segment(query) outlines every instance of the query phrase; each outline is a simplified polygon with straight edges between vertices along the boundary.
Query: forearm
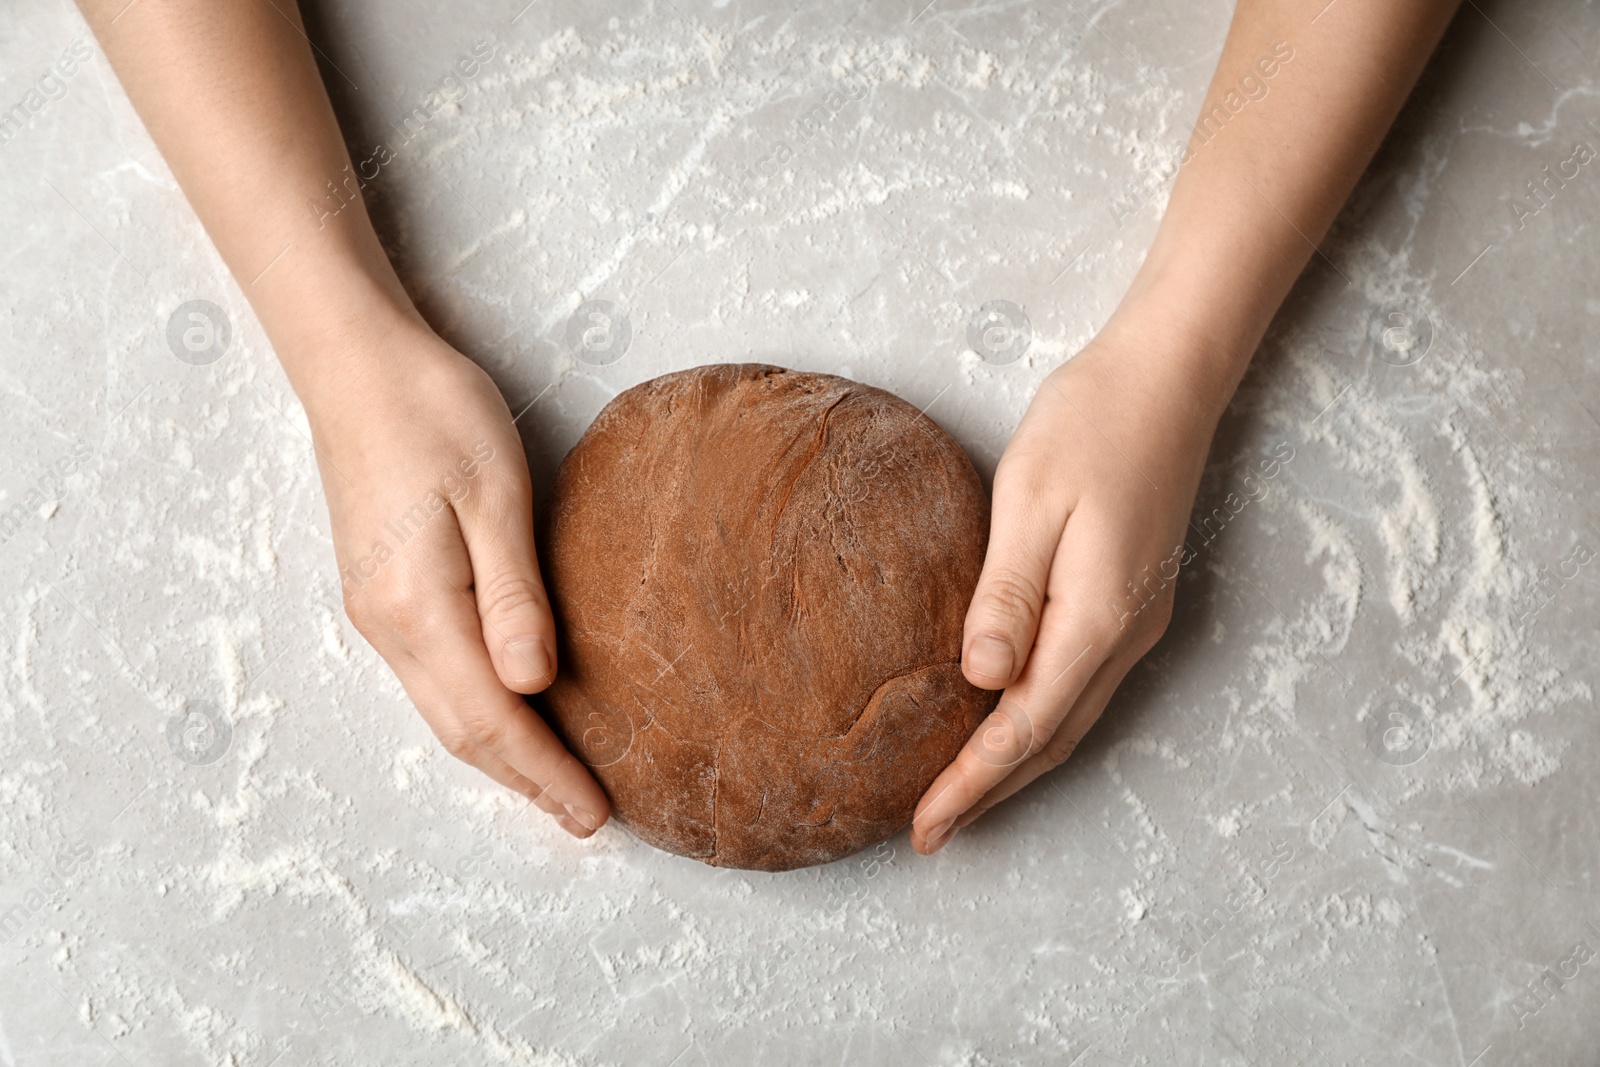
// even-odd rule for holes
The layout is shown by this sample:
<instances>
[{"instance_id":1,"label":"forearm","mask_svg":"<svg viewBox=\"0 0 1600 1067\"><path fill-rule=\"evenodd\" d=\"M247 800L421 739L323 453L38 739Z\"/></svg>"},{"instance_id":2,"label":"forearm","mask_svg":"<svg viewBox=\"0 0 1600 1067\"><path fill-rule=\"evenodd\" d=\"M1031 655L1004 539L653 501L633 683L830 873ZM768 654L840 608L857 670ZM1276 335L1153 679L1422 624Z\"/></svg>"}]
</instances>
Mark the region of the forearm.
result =
<instances>
[{"instance_id":1,"label":"forearm","mask_svg":"<svg viewBox=\"0 0 1600 1067\"><path fill-rule=\"evenodd\" d=\"M1232 394L1266 328L1385 135L1457 6L1458 0L1338 0L1319 15L1324 0L1239 0L1222 56L1179 170L1159 232L1118 313L1119 319L1154 317L1191 340L1195 374L1219 412Z\"/></svg>"},{"instance_id":2,"label":"forearm","mask_svg":"<svg viewBox=\"0 0 1600 1067\"><path fill-rule=\"evenodd\" d=\"M340 348L326 343L380 323L400 321L414 312L375 235L348 168L350 161L293 0L165 0L127 5L126 0L80 0L83 10L146 126L222 256L257 313L307 406L348 368L331 365L326 353ZM328 182L340 183L338 200L329 192Z\"/></svg>"}]
</instances>

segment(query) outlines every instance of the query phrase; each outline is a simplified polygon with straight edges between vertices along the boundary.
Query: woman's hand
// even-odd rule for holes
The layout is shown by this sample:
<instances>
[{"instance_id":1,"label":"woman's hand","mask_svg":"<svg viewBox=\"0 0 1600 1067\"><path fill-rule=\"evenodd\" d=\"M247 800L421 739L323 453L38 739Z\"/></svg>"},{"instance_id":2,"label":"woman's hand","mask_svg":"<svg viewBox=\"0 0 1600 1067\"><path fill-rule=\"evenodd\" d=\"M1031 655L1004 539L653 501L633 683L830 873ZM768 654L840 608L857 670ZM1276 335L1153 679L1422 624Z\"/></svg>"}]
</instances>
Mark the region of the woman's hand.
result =
<instances>
[{"instance_id":1,"label":"woman's hand","mask_svg":"<svg viewBox=\"0 0 1600 1067\"><path fill-rule=\"evenodd\" d=\"M486 373L409 316L381 332L364 331L355 353L345 351L341 365L360 370L331 394L308 399L348 615L396 674L447 751L529 798L575 836L587 837L605 822L610 808L600 787L520 695L542 691L555 677L555 629L535 556L530 479L521 441L502 397Z\"/></svg>"},{"instance_id":2,"label":"woman's hand","mask_svg":"<svg viewBox=\"0 0 1600 1067\"><path fill-rule=\"evenodd\" d=\"M1170 619L1179 551L1224 393L1205 379L1199 345L1177 342L1173 331L1114 321L1088 347L1045 379L999 463L994 483L991 535L983 569L965 622L962 662L966 678L979 688L1005 690L996 709L923 796L913 821L912 843L921 853L934 853L977 816L1066 759L1103 710L1127 672L1158 640Z\"/></svg>"},{"instance_id":3,"label":"woman's hand","mask_svg":"<svg viewBox=\"0 0 1600 1067\"><path fill-rule=\"evenodd\" d=\"M1169 619L1183 533L1215 424L1272 318L1379 144L1460 0L1347 0L1311 14L1296 0L1239 0L1198 124L1184 152L1153 244L1113 320L1081 354L1051 374L1031 406L997 469L989 553L966 622L962 662L969 681L1004 692L996 711L924 795L913 823L912 844L924 853L935 851L961 826L1069 756L1133 663L1155 644Z\"/></svg>"},{"instance_id":4,"label":"woman's hand","mask_svg":"<svg viewBox=\"0 0 1600 1067\"><path fill-rule=\"evenodd\" d=\"M603 825L610 809L602 790L519 695L540 691L555 677L554 626L535 560L530 482L522 447L504 402L487 376L424 326L378 240L350 174L352 166L295 4L217 4L196 0L134 5L122 0L82 0L82 8L173 172L256 311L312 423L349 616L395 672L447 750L532 799L579 837ZM329 196L345 205L330 216Z\"/></svg>"}]
</instances>

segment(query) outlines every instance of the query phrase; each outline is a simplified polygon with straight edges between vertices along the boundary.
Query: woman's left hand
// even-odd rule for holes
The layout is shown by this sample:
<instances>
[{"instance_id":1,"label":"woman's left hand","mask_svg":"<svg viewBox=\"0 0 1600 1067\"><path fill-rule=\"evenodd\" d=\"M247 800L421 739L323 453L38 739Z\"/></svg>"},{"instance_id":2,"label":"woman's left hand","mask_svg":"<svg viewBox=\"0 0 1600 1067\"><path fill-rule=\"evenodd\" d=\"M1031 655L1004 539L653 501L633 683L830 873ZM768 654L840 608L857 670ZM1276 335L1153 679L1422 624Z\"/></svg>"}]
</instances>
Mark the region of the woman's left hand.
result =
<instances>
[{"instance_id":1,"label":"woman's left hand","mask_svg":"<svg viewBox=\"0 0 1600 1067\"><path fill-rule=\"evenodd\" d=\"M913 820L912 844L920 853L933 853L985 811L1065 760L1100 715L1127 672L1157 642L1169 622L1184 533L1225 392L1207 384L1205 352L1175 340L1173 331L1114 321L1082 351L1045 379L998 464L994 484L991 532L985 563L965 621L962 661L965 676L974 686L1005 690L995 710L924 795Z\"/></svg>"}]
</instances>

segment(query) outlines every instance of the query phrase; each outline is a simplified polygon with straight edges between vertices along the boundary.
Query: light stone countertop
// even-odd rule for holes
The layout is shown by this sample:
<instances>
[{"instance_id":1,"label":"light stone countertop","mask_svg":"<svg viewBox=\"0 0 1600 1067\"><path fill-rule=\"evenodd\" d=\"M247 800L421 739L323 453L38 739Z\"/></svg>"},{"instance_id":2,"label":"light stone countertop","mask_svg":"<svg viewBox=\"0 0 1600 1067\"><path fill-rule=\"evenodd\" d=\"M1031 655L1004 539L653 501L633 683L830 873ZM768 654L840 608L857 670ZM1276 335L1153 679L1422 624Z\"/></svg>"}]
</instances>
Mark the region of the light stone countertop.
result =
<instances>
[{"instance_id":1,"label":"light stone countertop","mask_svg":"<svg viewBox=\"0 0 1600 1067\"><path fill-rule=\"evenodd\" d=\"M1600 240L1600 99L1600 13L1593 2L1468 3L1359 190L1278 318L1218 436L1196 511L1216 532L1181 582L1175 622L1073 759L925 860L904 838L830 867L774 876L713 869L653 851L613 826L578 844L440 750L381 661L344 620L305 419L264 337L71 5L17 0L0 17L0 107L25 109L0 135L0 868L0 1065L805 1064L1579 1065L1600 1062L1600 777L1593 773L1600 547ZM312 4L311 28L354 155L380 162L366 194L403 277L433 325L492 373L520 420L539 488L606 399L635 382L699 363L756 360L843 374L899 393L954 433L987 479L1034 386L1103 322L1140 260L1231 12L1221 3L909 4L346 2ZM613 362L574 359L567 323L586 300L609 301L630 342ZM1030 340L1020 359L972 350L968 327L989 301L1005 301ZM200 763L177 758L168 725L204 708L226 729ZM184 361L168 330L199 306L227 342ZM1243 508L1225 503L1262 456L1291 456Z\"/></svg>"}]
</instances>

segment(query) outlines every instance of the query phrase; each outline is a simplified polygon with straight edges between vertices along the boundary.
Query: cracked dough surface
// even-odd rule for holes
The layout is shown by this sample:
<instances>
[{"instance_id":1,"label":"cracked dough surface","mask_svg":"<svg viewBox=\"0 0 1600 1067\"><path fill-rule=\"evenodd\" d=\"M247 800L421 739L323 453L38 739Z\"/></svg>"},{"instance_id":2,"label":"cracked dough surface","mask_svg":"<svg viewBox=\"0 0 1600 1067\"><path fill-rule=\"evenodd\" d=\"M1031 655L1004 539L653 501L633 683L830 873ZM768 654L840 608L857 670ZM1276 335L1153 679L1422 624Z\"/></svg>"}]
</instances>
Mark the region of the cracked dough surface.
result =
<instances>
[{"instance_id":1,"label":"cracked dough surface","mask_svg":"<svg viewBox=\"0 0 1600 1067\"><path fill-rule=\"evenodd\" d=\"M993 706L995 695L970 687L959 671L962 620L982 563L988 520L987 498L967 456L933 421L890 393L837 377L756 364L728 364L669 374L627 390L608 404L561 466L555 488L544 566L561 634L561 675L544 696L544 712L568 746L594 770L623 826L657 847L715 865L777 871L833 861L887 838L907 823L920 796Z\"/></svg>"}]
</instances>

